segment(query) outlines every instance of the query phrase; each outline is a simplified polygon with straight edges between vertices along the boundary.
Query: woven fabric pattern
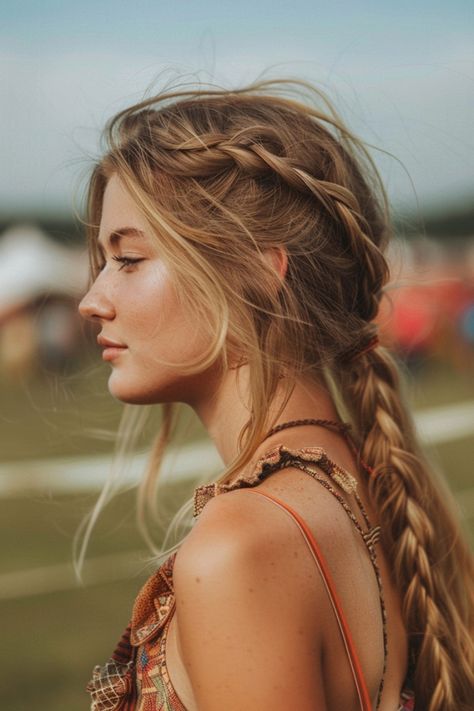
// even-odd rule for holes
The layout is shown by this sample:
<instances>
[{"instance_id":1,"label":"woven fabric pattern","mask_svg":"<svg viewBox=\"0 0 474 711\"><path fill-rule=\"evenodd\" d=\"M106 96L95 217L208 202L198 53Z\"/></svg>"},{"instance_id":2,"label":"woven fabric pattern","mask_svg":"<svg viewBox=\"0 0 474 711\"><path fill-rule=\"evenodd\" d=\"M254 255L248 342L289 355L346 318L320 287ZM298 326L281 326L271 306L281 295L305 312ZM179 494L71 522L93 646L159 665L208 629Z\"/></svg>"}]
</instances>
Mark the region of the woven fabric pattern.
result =
<instances>
[{"instance_id":1,"label":"woven fabric pattern","mask_svg":"<svg viewBox=\"0 0 474 711\"><path fill-rule=\"evenodd\" d=\"M165 654L167 632L174 608L174 593L172 583L172 572L176 552L169 557L145 583L138 594L134 604L131 621L121 637L111 657L102 667L96 666L93 671L93 676L85 689L91 694L91 711L186 711L171 683L166 665Z\"/></svg>"}]
</instances>

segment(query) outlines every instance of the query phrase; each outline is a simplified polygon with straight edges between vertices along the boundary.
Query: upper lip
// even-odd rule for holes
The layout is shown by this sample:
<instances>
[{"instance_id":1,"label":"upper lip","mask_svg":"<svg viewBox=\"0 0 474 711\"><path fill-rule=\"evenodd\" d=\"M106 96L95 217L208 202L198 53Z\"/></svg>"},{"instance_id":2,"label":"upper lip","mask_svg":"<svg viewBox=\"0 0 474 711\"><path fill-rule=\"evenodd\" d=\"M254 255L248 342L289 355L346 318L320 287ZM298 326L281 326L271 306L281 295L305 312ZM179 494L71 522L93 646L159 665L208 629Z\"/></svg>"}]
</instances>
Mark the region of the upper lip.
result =
<instances>
[{"instance_id":1,"label":"upper lip","mask_svg":"<svg viewBox=\"0 0 474 711\"><path fill-rule=\"evenodd\" d=\"M97 336L97 341L99 345L111 347L118 347L122 348L126 347L125 345L108 339L101 335Z\"/></svg>"}]
</instances>

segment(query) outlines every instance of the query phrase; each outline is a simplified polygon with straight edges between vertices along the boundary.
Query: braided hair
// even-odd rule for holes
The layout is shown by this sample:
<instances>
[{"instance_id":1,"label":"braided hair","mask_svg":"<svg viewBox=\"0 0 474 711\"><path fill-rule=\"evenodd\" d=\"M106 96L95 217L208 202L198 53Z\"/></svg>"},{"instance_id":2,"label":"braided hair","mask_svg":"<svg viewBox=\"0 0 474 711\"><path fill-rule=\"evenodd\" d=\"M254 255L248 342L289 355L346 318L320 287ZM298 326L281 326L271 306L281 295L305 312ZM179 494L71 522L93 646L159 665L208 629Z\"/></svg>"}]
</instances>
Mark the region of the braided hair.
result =
<instances>
[{"instance_id":1,"label":"braided hair","mask_svg":"<svg viewBox=\"0 0 474 711\"><path fill-rule=\"evenodd\" d=\"M373 470L366 487L383 523L383 543L403 600L403 613L410 639L414 686L418 706L429 711L467 711L474 688L473 605L473 563L448 494L435 479L421 450L401 391L400 372L394 359L384 347L366 349L358 359L346 355L374 339L374 322L390 273L384 253L391 234L387 203L375 166L362 142L352 135L323 94L305 81L265 80L237 90L201 87L162 92L118 113L107 126L108 150L94 168L89 189L89 240L93 278L99 268L97 237L103 196L108 179L117 173L149 222L164 258L182 286L181 297L209 331L209 349L200 360L186 366L186 373L197 373L218 360L224 370L237 352L249 362L251 413L239 439L240 453L217 481L228 483L250 459L269 426L266 416L281 373L331 378L351 415L361 455ZM172 434L173 405L164 405L163 420L138 497L139 521L143 524L149 507L153 515L154 492L164 449ZM282 284L263 258L264 250L283 247L288 256L288 269ZM144 524L143 533L153 546Z\"/></svg>"}]
</instances>

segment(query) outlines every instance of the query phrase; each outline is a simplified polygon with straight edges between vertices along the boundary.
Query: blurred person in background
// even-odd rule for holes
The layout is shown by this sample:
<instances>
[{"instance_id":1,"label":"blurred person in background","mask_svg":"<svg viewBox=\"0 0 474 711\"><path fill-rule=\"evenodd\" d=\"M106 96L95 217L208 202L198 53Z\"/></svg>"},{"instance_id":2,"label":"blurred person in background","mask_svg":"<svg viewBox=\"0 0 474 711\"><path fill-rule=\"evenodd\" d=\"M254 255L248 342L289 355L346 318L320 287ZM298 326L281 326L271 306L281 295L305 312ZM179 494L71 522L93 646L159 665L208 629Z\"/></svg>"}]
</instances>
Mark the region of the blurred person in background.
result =
<instances>
[{"instance_id":1,"label":"blurred person in background","mask_svg":"<svg viewBox=\"0 0 474 711\"><path fill-rule=\"evenodd\" d=\"M88 216L92 282L80 305L81 315L97 325L104 358L112 366L108 386L112 397L130 405L162 403L163 418L138 495L139 520L160 565L137 594L130 621L109 661L95 668L88 686L94 711L116 709L201 711L376 710L466 711L471 708L474 688L473 607L473 563L449 492L435 479L419 445L404 397L396 360L379 342L375 320L389 275L385 251L392 232L383 187L365 146L353 136L318 90L306 82L269 80L236 90L201 87L166 91L118 113L107 126L108 150L94 168L89 187ZM170 548L155 548L145 522L156 506L155 487L165 448L173 438L176 403L186 403L199 415L226 467L217 481L199 486L180 513L194 511L185 536ZM81 557L102 504L102 497L92 513L82 542Z\"/></svg>"}]
</instances>

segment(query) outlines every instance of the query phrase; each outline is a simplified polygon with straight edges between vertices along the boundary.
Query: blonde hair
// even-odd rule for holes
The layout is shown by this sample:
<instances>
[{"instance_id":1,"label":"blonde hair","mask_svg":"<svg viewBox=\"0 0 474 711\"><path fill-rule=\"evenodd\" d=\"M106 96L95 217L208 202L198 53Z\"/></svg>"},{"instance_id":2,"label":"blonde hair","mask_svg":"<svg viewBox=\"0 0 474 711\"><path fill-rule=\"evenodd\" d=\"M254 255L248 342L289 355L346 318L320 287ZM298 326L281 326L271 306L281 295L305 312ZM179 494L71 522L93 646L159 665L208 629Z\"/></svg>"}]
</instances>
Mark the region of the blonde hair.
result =
<instances>
[{"instance_id":1,"label":"blonde hair","mask_svg":"<svg viewBox=\"0 0 474 711\"><path fill-rule=\"evenodd\" d=\"M181 366L184 374L198 373L217 362L224 372L235 355L249 362L251 414L239 437L238 454L216 481L229 483L250 460L271 425L267 413L283 371L287 376L289 398L291 382L300 375L325 379L350 416L359 453L375 470L366 485L383 524L383 544L403 601L403 612L409 634L417 707L432 711L469 709L473 691L474 648L472 643L474 587L473 562L448 492L435 479L418 443L411 418L400 392L400 375L395 359L381 346L352 361L344 357L357 343L364 344L374 333L374 322L390 271L384 254L390 235L387 203L380 178L367 149L346 127L322 93L306 81L274 79L233 90L209 87L164 91L117 114L107 125L108 151L94 168L89 187L88 227L92 279L101 267L97 241L104 190L110 175L117 174L148 221L164 258L181 286L180 299L207 331L209 347L198 361ZM138 489L138 523L155 555L166 555L180 543L164 551L154 547L145 520L156 511L156 486L163 455L172 436L176 403L163 404L162 425L152 449L148 469ZM283 284L262 256L264 249L283 246L288 255L288 268ZM81 552L82 559L90 531L108 495L108 488L92 512ZM175 517L182 520L191 507L188 500ZM125 423L131 407L125 407Z\"/></svg>"}]
</instances>

